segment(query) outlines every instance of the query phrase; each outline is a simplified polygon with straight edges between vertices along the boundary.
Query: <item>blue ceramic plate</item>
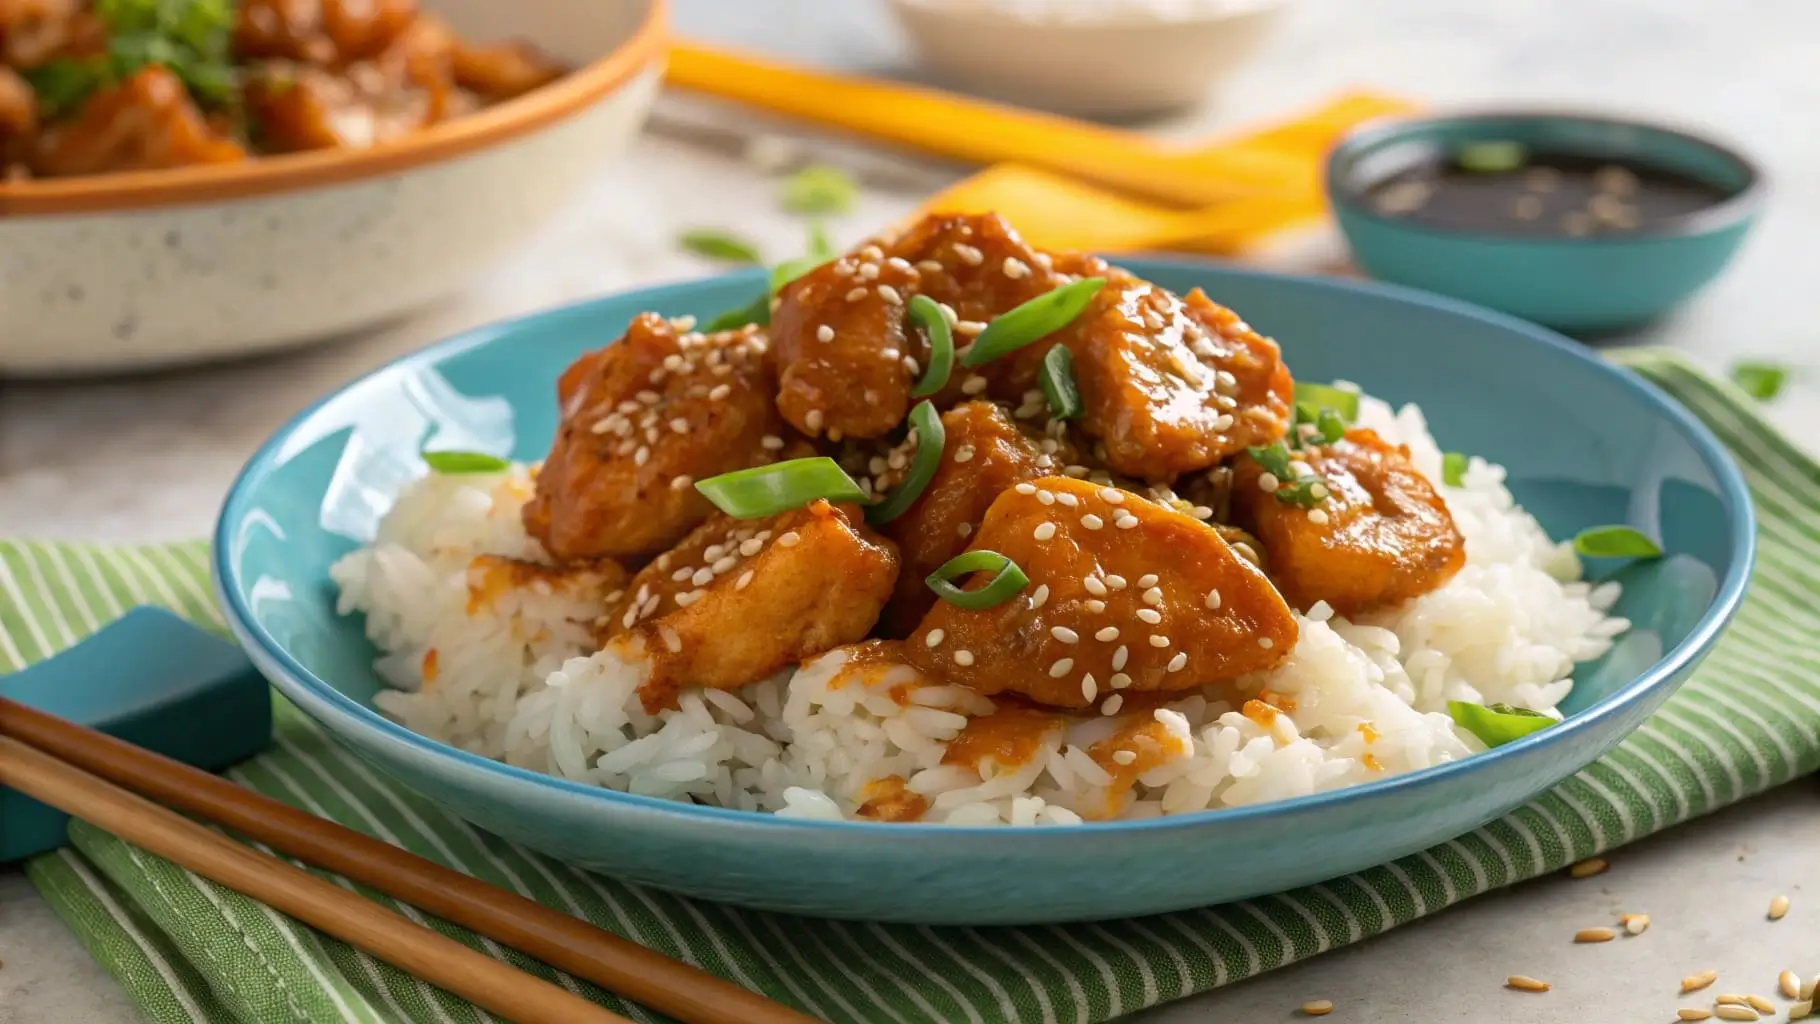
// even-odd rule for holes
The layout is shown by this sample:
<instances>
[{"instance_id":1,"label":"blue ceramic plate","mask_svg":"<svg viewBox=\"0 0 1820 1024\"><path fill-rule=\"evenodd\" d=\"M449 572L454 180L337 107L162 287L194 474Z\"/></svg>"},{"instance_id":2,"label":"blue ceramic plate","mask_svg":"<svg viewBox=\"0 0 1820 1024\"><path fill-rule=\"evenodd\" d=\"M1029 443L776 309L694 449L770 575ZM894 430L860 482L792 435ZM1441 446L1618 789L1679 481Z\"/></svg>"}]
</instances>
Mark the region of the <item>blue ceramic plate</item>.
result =
<instances>
[{"instance_id":1,"label":"blue ceramic plate","mask_svg":"<svg viewBox=\"0 0 1820 1024\"><path fill-rule=\"evenodd\" d=\"M621 794L508 767L407 732L370 708L379 683L360 621L336 616L328 565L370 535L391 494L420 470L419 445L484 450L531 461L544 455L555 425L554 381L571 359L616 337L637 311L707 316L746 302L764 279L756 271L610 297L471 332L398 361L335 393L285 427L255 455L227 499L215 540L215 568L233 627L255 662L293 702L354 750L405 784L488 830L588 868L714 900L828 916L936 923L1026 923L1136 915L1228 901L1319 881L1429 847L1501 815L1601 755L1659 705L1702 658L1740 602L1753 553L1752 517L1743 480L1725 452L1701 425L1649 386L1538 327L1411 291L1255 273L1200 264L1128 260L1129 268L1176 291L1200 285L1282 342L1291 368L1305 380L1351 379L1392 402L1419 401L1446 448L1481 454L1508 467L1514 492L1556 537L1596 523L1626 522L1661 538L1672 557L1629 570L1620 612L1641 624L1634 637L1597 664L1582 666L1564 723L1477 757L1351 789L1269 804L1143 821L1035 829L800 821Z\"/></svg>"}]
</instances>

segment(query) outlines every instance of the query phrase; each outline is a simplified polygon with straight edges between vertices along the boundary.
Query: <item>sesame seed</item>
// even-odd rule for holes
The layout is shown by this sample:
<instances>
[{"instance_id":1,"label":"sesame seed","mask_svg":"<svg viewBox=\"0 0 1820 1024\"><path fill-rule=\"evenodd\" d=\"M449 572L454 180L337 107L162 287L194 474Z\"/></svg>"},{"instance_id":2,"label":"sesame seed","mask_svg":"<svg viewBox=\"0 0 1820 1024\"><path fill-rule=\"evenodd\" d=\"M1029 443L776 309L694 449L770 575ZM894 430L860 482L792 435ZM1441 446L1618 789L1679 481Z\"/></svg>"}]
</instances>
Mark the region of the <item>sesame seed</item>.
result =
<instances>
[{"instance_id":1,"label":"sesame seed","mask_svg":"<svg viewBox=\"0 0 1820 1024\"><path fill-rule=\"evenodd\" d=\"M1166 670L1171 673L1181 671L1187 664L1187 656L1185 652L1177 652L1167 665Z\"/></svg>"},{"instance_id":2,"label":"sesame seed","mask_svg":"<svg viewBox=\"0 0 1820 1024\"><path fill-rule=\"evenodd\" d=\"M974 529L973 524L964 522L959 524L956 529L957 535L964 539L970 537Z\"/></svg>"},{"instance_id":3,"label":"sesame seed","mask_svg":"<svg viewBox=\"0 0 1820 1024\"><path fill-rule=\"evenodd\" d=\"M1137 760L1137 756L1136 752L1128 749L1121 749L1113 752L1111 756L1114 762L1121 765L1128 766Z\"/></svg>"},{"instance_id":4,"label":"sesame seed","mask_svg":"<svg viewBox=\"0 0 1820 1024\"><path fill-rule=\"evenodd\" d=\"M1552 986L1548 983L1532 977L1521 975L1512 975L1507 977L1506 986L1515 990L1535 992L1548 992Z\"/></svg>"},{"instance_id":5,"label":"sesame seed","mask_svg":"<svg viewBox=\"0 0 1820 1024\"><path fill-rule=\"evenodd\" d=\"M1146 604L1154 606L1160 606L1163 601L1163 595L1159 588L1152 586L1142 594L1142 599Z\"/></svg>"},{"instance_id":6,"label":"sesame seed","mask_svg":"<svg viewBox=\"0 0 1820 1024\"><path fill-rule=\"evenodd\" d=\"M1305 1002L1301 1005L1300 1009L1303 1014L1310 1017L1324 1016L1332 1012L1334 1005L1331 1000L1319 999Z\"/></svg>"},{"instance_id":7,"label":"sesame seed","mask_svg":"<svg viewBox=\"0 0 1820 1024\"><path fill-rule=\"evenodd\" d=\"M790 531L782 534L777 538L777 542L781 547L788 548L794 547L800 542L801 538L799 534L794 531Z\"/></svg>"},{"instance_id":8,"label":"sesame seed","mask_svg":"<svg viewBox=\"0 0 1820 1024\"><path fill-rule=\"evenodd\" d=\"M821 430L825 421L825 415L821 409L810 409L804 416L805 427L812 432L817 432Z\"/></svg>"},{"instance_id":9,"label":"sesame seed","mask_svg":"<svg viewBox=\"0 0 1820 1024\"><path fill-rule=\"evenodd\" d=\"M1800 998L1801 984L1799 977L1791 970L1783 970L1778 977L1778 987L1784 997L1792 1000Z\"/></svg>"},{"instance_id":10,"label":"sesame seed","mask_svg":"<svg viewBox=\"0 0 1820 1024\"><path fill-rule=\"evenodd\" d=\"M648 461L650 454L649 447L641 445L634 451L634 461L636 466L643 466Z\"/></svg>"},{"instance_id":11,"label":"sesame seed","mask_svg":"<svg viewBox=\"0 0 1820 1024\"><path fill-rule=\"evenodd\" d=\"M1592 858L1575 863L1569 868L1570 877L1577 879L1583 879L1605 872L1609 867L1608 862L1600 858Z\"/></svg>"},{"instance_id":12,"label":"sesame seed","mask_svg":"<svg viewBox=\"0 0 1820 1024\"><path fill-rule=\"evenodd\" d=\"M1031 606L1032 610L1039 609L1045 604L1049 595L1049 587L1045 584L1040 584L1033 593Z\"/></svg>"},{"instance_id":13,"label":"sesame seed","mask_svg":"<svg viewBox=\"0 0 1820 1024\"><path fill-rule=\"evenodd\" d=\"M978 395L986 390L989 382L984 376L976 375L971 375L964 382L961 389L964 394L971 396Z\"/></svg>"},{"instance_id":14,"label":"sesame seed","mask_svg":"<svg viewBox=\"0 0 1820 1024\"><path fill-rule=\"evenodd\" d=\"M675 571L671 577L672 581L679 582L689 579L692 575L694 570L688 567L683 567Z\"/></svg>"},{"instance_id":15,"label":"sesame seed","mask_svg":"<svg viewBox=\"0 0 1820 1024\"><path fill-rule=\"evenodd\" d=\"M915 268L924 273L939 273L945 270L945 266L938 261L931 259L927 259L916 262Z\"/></svg>"},{"instance_id":16,"label":"sesame seed","mask_svg":"<svg viewBox=\"0 0 1820 1024\"><path fill-rule=\"evenodd\" d=\"M1075 631L1065 626L1054 626L1050 631L1052 636L1057 640L1063 643L1070 644L1078 643L1079 637Z\"/></svg>"},{"instance_id":17,"label":"sesame seed","mask_svg":"<svg viewBox=\"0 0 1820 1024\"><path fill-rule=\"evenodd\" d=\"M686 418L678 417L672 419L669 423L670 428L676 433L680 435L685 435L689 433L690 429L690 423Z\"/></svg>"},{"instance_id":18,"label":"sesame seed","mask_svg":"<svg viewBox=\"0 0 1820 1024\"><path fill-rule=\"evenodd\" d=\"M1704 1008L1679 1008L1677 1012L1677 1018L1682 1021L1704 1021L1712 1018L1712 1011Z\"/></svg>"},{"instance_id":19,"label":"sesame seed","mask_svg":"<svg viewBox=\"0 0 1820 1024\"><path fill-rule=\"evenodd\" d=\"M1118 639L1120 632L1116 626L1106 626L1099 630L1094 635L1096 640L1103 642L1110 642Z\"/></svg>"},{"instance_id":20,"label":"sesame seed","mask_svg":"<svg viewBox=\"0 0 1820 1024\"><path fill-rule=\"evenodd\" d=\"M1099 492L1099 496L1104 500L1110 504L1119 505L1123 503L1124 497L1123 493L1116 488L1106 487Z\"/></svg>"},{"instance_id":21,"label":"sesame seed","mask_svg":"<svg viewBox=\"0 0 1820 1024\"><path fill-rule=\"evenodd\" d=\"M857 302L864 298L868 294L868 289L863 286L856 286L847 292L845 297L848 302Z\"/></svg>"},{"instance_id":22,"label":"sesame seed","mask_svg":"<svg viewBox=\"0 0 1820 1024\"><path fill-rule=\"evenodd\" d=\"M1120 672L1113 674L1110 680L1110 684L1114 690L1122 689L1130 685L1132 681L1131 677L1125 673Z\"/></svg>"},{"instance_id":23,"label":"sesame seed","mask_svg":"<svg viewBox=\"0 0 1820 1024\"><path fill-rule=\"evenodd\" d=\"M892 256L885 261L887 266L906 274L911 271L912 265L906 260L897 256Z\"/></svg>"},{"instance_id":24,"label":"sesame seed","mask_svg":"<svg viewBox=\"0 0 1820 1024\"><path fill-rule=\"evenodd\" d=\"M920 373L920 365L916 359L910 356L903 356L902 363L906 372L913 376L918 376Z\"/></svg>"},{"instance_id":25,"label":"sesame seed","mask_svg":"<svg viewBox=\"0 0 1820 1024\"><path fill-rule=\"evenodd\" d=\"M1810 999L1805 999L1792 1005L1789 1009L1787 1018L1790 1022L1806 1019L1814 1012L1814 1002Z\"/></svg>"},{"instance_id":26,"label":"sesame seed","mask_svg":"<svg viewBox=\"0 0 1820 1024\"><path fill-rule=\"evenodd\" d=\"M975 448L971 445L963 445L954 454L954 462L963 464L972 460L975 454Z\"/></svg>"},{"instance_id":27,"label":"sesame seed","mask_svg":"<svg viewBox=\"0 0 1820 1024\"><path fill-rule=\"evenodd\" d=\"M1080 522L1083 527L1091 531L1096 531L1103 528L1105 522L1098 516L1090 513L1081 517Z\"/></svg>"},{"instance_id":28,"label":"sesame seed","mask_svg":"<svg viewBox=\"0 0 1820 1024\"><path fill-rule=\"evenodd\" d=\"M1803 984L1800 993L1799 998L1803 1000L1810 1000L1814 998L1816 994L1816 989L1820 989L1820 974Z\"/></svg>"},{"instance_id":29,"label":"sesame seed","mask_svg":"<svg viewBox=\"0 0 1820 1024\"><path fill-rule=\"evenodd\" d=\"M769 451L774 451L782 449L786 444L781 438L774 435L765 435L761 440L761 447Z\"/></svg>"},{"instance_id":30,"label":"sesame seed","mask_svg":"<svg viewBox=\"0 0 1820 1024\"><path fill-rule=\"evenodd\" d=\"M1023 482L1016 485L1014 489L1017 493L1027 496L1032 495L1036 492L1037 488L1032 484L1028 482Z\"/></svg>"},{"instance_id":31,"label":"sesame seed","mask_svg":"<svg viewBox=\"0 0 1820 1024\"><path fill-rule=\"evenodd\" d=\"M634 395L638 401L646 405L655 405L660 401L660 397L656 392L648 390L641 390Z\"/></svg>"},{"instance_id":32,"label":"sesame seed","mask_svg":"<svg viewBox=\"0 0 1820 1024\"><path fill-rule=\"evenodd\" d=\"M1716 1006L1715 1013L1718 1019L1734 1021L1756 1021L1761 1019L1760 1015L1753 1009L1747 1006L1725 1005Z\"/></svg>"},{"instance_id":33,"label":"sesame seed","mask_svg":"<svg viewBox=\"0 0 1820 1024\"><path fill-rule=\"evenodd\" d=\"M819 341L824 342L830 342L834 340L835 332L831 326L827 325L822 325L817 328L816 335Z\"/></svg>"},{"instance_id":34,"label":"sesame seed","mask_svg":"<svg viewBox=\"0 0 1820 1024\"><path fill-rule=\"evenodd\" d=\"M1599 943L1611 941L1617 937L1614 929L1607 927L1595 927L1578 930L1572 939L1576 943Z\"/></svg>"},{"instance_id":35,"label":"sesame seed","mask_svg":"<svg viewBox=\"0 0 1820 1024\"><path fill-rule=\"evenodd\" d=\"M898 305L902 304L904 300L898 290L894 287L888 284L882 284L877 286L877 292L886 302L894 305Z\"/></svg>"},{"instance_id":36,"label":"sesame seed","mask_svg":"<svg viewBox=\"0 0 1820 1024\"><path fill-rule=\"evenodd\" d=\"M1267 650L1273 648L1275 644L1273 639L1269 637L1260 637L1257 642L1259 647Z\"/></svg>"},{"instance_id":37,"label":"sesame seed","mask_svg":"<svg viewBox=\"0 0 1820 1024\"><path fill-rule=\"evenodd\" d=\"M1015 257L1006 257L1001 266L1006 277L1016 280L1029 276L1030 272L1029 266Z\"/></svg>"},{"instance_id":38,"label":"sesame seed","mask_svg":"<svg viewBox=\"0 0 1820 1024\"><path fill-rule=\"evenodd\" d=\"M1033 535L1036 540L1045 541L1053 538L1056 532L1056 525L1051 522L1045 522L1038 525L1033 532Z\"/></svg>"},{"instance_id":39,"label":"sesame seed","mask_svg":"<svg viewBox=\"0 0 1820 1024\"><path fill-rule=\"evenodd\" d=\"M1078 507L1079 503L1078 497L1072 493L1062 492L1057 495L1057 499L1058 503L1065 507L1072 508Z\"/></svg>"},{"instance_id":40,"label":"sesame seed","mask_svg":"<svg viewBox=\"0 0 1820 1024\"><path fill-rule=\"evenodd\" d=\"M876 280L880 273L880 267L875 263L863 263L858 268L857 273L860 278L866 280Z\"/></svg>"},{"instance_id":41,"label":"sesame seed","mask_svg":"<svg viewBox=\"0 0 1820 1024\"><path fill-rule=\"evenodd\" d=\"M1126 588L1127 582L1123 576L1116 574L1108 574L1105 579L1107 586L1114 590L1122 590Z\"/></svg>"},{"instance_id":42,"label":"sesame seed","mask_svg":"<svg viewBox=\"0 0 1820 1024\"><path fill-rule=\"evenodd\" d=\"M1133 529L1139 525L1139 519L1131 515L1127 514L1116 520L1115 525L1118 529L1125 530Z\"/></svg>"},{"instance_id":43,"label":"sesame seed","mask_svg":"<svg viewBox=\"0 0 1820 1024\"><path fill-rule=\"evenodd\" d=\"M704 586L713 580L715 573L711 568L704 567L694 571L689 580L696 586Z\"/></svg>"},{"instance_id":44,"label":"sesame seed","mask_svg":"<svg viewBox=\"0 0 1820 1024\"><path fill-rule=\"evenodd\" d=\"M1166 635L1154 634L1147 639L1151 647L1158 648L1165 648L1169 646L1170 640Z\"/></svg>"},{"instance_id":45,"label":"sesame seed","mask_svg":"<svg viewBox=\"0 0 1820 1024\"><path fill-rule=\"evenodd\" d=\"M980 250L972 246L964 244L955 244L952 251L965 263L971 266L980 266L984 261L984 257Z\"/></svg>"},{"instance_id":46,"label":"sesame seed","mask_svg":"<svg viewBox=\"0 0 1820 1024\"><path fill-rule=\"evenodd\" d=\"M1116 671L1122 671L1125 667L1128 660L1129 652L1126 646L1122 645L1115 650L1111 660L1111 667Z\"/></svg>"},{"instance_id":47,"label":"sesame seed","mask_svg":"<svg viewBox=\"0 0 1820 1024\"><path fill-rule=\"evenodd\" d=\"M1154 587L1158 584L1160 579L1158 575L1153 573L1148 573L1139 578L1136 585L1141 588L1149 588Z\"/></svg>"},{"instance_id":48,"label":"sesame seed","mask_svg":"<svg viewBox=\"0 0 1820 1024\"><path fill-rule=\"evenodd\" d=\"M1329 516L1324 510L1317 508L1309 511L1307 514L1308 521L1317 525L1327 525L1329 522Z\"/></svg>"},{"instance_id":49,"label":"sesame seed","mask_svg":"<svg viewBox=\"0 0 1820 1024\"><path fill-rule=\"evenodd\" d=\"M1060 678L1068 674L1072 669L1074 662L1072 658L1062 658L1057 660L1050 666L1049 673L1050 677L1055 678Z\"/></svg>"},{"instance_id":50,"label":"sesame seed","mask_svg":"<svg viewBox=\"0 0 1820 1024\"><path fill-rule=\"evenodd\" d=\"M1038 502L1044 505L1053 505L1055 502L1055 496L1052 492L1045 490L1039 490L1036 495Z\"/></svg>"},{"instance_id":51,"label":"sesame seed","mask_svg":"<svg viewBox=\"0 0 1820 1024\"><path fill-rule=\"evenodd\" d=\"M1752 994L1746 997L1747 1004L1762 1014L1773 1015L1776 1011L1776 1007L1767 998Z\"/></svg>"},{"instance_id":52,"label":"sesame seed","mask_svg":"<svg viewBox=\"0 0 1820 1024\"><path fill-rule=\"evenodd\" d=\"M704 596L705 591L697 589L675 595L675 602L679 608L687 607Z\"/></svg>"},{"instance_id":53,"label":"sesame seed","mask_svg":"<svg viewBox=\"0 0 1820 1024\"><path fill-rule=\"evenodd\" d=\"M962 649L956 651L953 656L956 664L962 667L968 667L973 665L975 660L973 655L969 650Z\"/></svg>"},{"instance_id":54,"label":"sesame seed","mask_svg":"<svg viewBox=\"0 0 1820 1024\"><path fill-rule=\"evenodd\" d=\"M1115 715L1122 707L1124 698L1122 694L1114 693L1103 704L1101 708L1102 715L1109 716Z\"/></svg>"},{"instance_id":55,"label":"sesame seed","mask_svg":"<svg viewBox=\"0 0 1820 1024\"><path fill-rule=\"evenodd\" d=\"M1207 594L1204 601L1204 605L1209 610L1218 610L1222 604L1222 598L1218 589L1211 589Z\"/></svg>"},{"instance_id":56,"label":"sesame seed","mask_svg":"<svg viewBox=\"0 0 1820 1024\"><path fill-rule=\"evenodd\" d=\"M672 490L679 491L685 491L691 487L693 483L692 477L685 475L679 475L672 478L670 486Z\"/></svg>"},{"instance_id":57,"label":"sesame seed","mask_svg":"<svg viewBox=\"0 0 1820 1024\"><path fill-rule=\"evenodd\" d=\"M929 631L925 637L925 643L928 648L933 648L939 645L942 641L945 635L945 631L940 628L936 628Z\"/></svg>"},{"instance_id":58,"label":"sesame seed","mask_svg":"<svg viewBox=\"0 0 1820 1024\"><path fill-rule=\"evenodd\" d=\"M715 575L725 574L738 563L738 558L734 555L727 555L713 562L710 568Z\"/></svg>"},{"instance_id":59,"label":"sesame seed","mask_svg":"<svg viewBox=\"0 0 1820 1024\"><path fill-rule=\"evenodd\" d=\"M882 261L885 258L882 250L877 244L869 244L859 251L860 258L865 261L876 262Z\"/></svg>"},{"instance_id":60,"label":"sesame seed","mask_svg":"<svg viewBox=\"0 0 1820 1024\"><path fill-rule=\"evenodd\" d=\"M1634 936L1639 935L1649 927L1650 917L1646 914L1625 914L1619 916L1619 922L1624 928L1627 933Z\"/></svg>"},{"instance_id":61,"label":"sesame seed","mask_svg":"<svg viewBox=\"0 0 1820 1024\"><path fill-rule=\"evenodd\" d=\"M1780 920L1787 914L1790 904L1789 898L1785 895L1777 895L1771 901L1768 910L1768 916L1771 921Z\"/></svg>"},{"instance_id":62,"label":"sesame seed","mask_svg":"<svg viewBox=\"0 0 1820 1024\"><path fill-rule=\"evenodd\" d=\"M1267 493L1273 493L1280 488L1280 482L1274 474L1265 471L1258 479L1257 484L1259 489Z\"/></svg>"},{"instance_id":63,"label":"sesame seed","mask_svg":"<svg viewBox=\"0 0 1820 1024\"><path fill-rule=\"evenodd\" d=\"M954 332L967 335L977 335L985 330L987 324L981 321L967 320L958 320L954 325Z\"/></svg>"},{"instance_id":64,"label":"sesame seed","mask_svg":"<svg viewBox=\"0 0 1820 1024\"><path fill-rule=\"evenodd\" d=\"M1716 981L1719 973L1715 970L1707 970L1684 977L1680 983L1680 990L1683 994L1706 988Z\"/></svg>"},{"instance_id":65,"label":"sesame seed","mask_svg":"<svg viewBox=\"0 0 1820 1024\"><path fill-rule=\"evenodd\" d=\"M1141 620L1152 625L1160 623L1162 618L1161 614L1154 609L1145 607L1138 609L1134 614Z\"/></svg>"},{"instance_id":66,"label":"sesame seed","mask_svg":"<svg viewBox=\"0 0 1820 1024\"><path fill-rule=\"evenodd\" d=\"M1104 601L1097 599L1089 599L1083 603L1083 608L1091 614L1099 614L1105 612L1106 606Z\"/></svg>"},{"instance_id":67,"label":"sesame seed","mask_svg":"<svg viewBox=\"0 0 1820 1024\"><path fill-rule=\"evenodd\" d=\"M1096 576L1088 576L1083 578L1083 586L1089 593L1102 597L1107 595L1108 591L1106 585Z\"/></svg>"}]
</instances>

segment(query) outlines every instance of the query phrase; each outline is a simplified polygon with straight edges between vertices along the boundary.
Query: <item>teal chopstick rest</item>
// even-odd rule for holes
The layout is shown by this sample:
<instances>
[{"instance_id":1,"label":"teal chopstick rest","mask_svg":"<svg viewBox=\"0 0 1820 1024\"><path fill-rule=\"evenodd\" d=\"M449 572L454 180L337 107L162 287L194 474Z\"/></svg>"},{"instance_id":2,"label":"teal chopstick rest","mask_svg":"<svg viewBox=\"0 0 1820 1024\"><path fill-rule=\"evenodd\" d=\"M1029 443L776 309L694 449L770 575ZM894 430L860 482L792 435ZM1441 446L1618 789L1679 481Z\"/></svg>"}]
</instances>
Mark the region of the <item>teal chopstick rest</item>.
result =
<instances>
[{"instance_id":1,"label":"teal chopstick rest","mask_svg":"<svg viewBox=\"0 0 1820 1024\"><path fill-rule=\"evenodd\" d=\"M192 766L214 772L251 756L270 743L272 726L270 686L238 648L161 609L142 606L64 652L12 675L0 676L0 696L89 727ZM22 794L0 786L0 864L17 860L66 845L68 816Z\"/></svg>"}]
</instances>

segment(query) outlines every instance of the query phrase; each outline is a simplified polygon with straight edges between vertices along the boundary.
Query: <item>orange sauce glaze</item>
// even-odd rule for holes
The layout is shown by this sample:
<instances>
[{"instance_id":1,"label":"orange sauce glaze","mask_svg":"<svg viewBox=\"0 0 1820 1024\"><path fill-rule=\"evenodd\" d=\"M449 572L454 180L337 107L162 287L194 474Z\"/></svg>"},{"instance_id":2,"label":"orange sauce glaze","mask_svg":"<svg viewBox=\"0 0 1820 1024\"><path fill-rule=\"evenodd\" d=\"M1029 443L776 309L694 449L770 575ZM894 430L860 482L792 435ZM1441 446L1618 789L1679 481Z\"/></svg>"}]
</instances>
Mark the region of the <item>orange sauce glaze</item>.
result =
<instances>
[{"instance_id":1,"label":"orange sauce glaze","mask_svg":"<svg viewBox=\"0 0 1820 1024\"><path fill-rule=\"evenodd\" d=\"M1106 805L1100 818L1114 818L1122 809L1125 798L1141 775L1189 754L1186 744L1151 713L1128 717L1114 734L1094 744L1089 750L1090 757L1112 777L1107 789ZM1129 764L1122 763L1117 755L1128 751L1133 756Z\"/></svg>"},{"instance_id":2,"label":"orange sauce glaze","mask_svg":"<svg viewBox=\"0 0 1820 1024\"><path fill-rule=\"evenodd\" d=\"M949 745L943 757L942 764L964 767L980 772L986 760L991 760L1000 772L1029 764L1042 750L1045 743L1054 732L1063 728L1064 718L1059 714L1001 700L991 714L972 718L963 730Z\"/></svg>"},{"instance_id":3,"label":"orange sauce glaze","mask_svg":"<svg viewBox=\"0 0 1820 1024\"><path fill-rule=\"evenodd\" d=\"M862 793L864 799L856 812L859 817L886 822L905 822L919 820L928 808L928 801L924 796L909 790L903 776L892 775L866 783Z\"/></svg>"}]
</instances>

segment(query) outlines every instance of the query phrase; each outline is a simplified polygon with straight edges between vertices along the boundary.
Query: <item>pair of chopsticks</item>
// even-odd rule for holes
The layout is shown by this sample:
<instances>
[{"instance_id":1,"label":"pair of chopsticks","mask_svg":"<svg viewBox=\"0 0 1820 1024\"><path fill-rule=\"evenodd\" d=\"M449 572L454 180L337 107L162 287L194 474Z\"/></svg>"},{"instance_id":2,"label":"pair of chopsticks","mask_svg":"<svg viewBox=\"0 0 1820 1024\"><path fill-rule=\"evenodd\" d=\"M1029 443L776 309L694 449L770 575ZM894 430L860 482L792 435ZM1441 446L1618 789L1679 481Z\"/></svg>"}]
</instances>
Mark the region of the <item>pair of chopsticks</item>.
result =
<instances>
[{"instance_id":1,"label":"pair of chopsticks","mask_svg":"<svg viewBox=\"0 0 1820 1024\"><path fill-rule=\"evenodd\" d=\"M357 881L689 1024L811 1024L813 1018L559 912L152 752L0 697L0 783L121 837L196 873L272 907L507 1019L528 1024L625 1024L626 1019L571 992L491 958L291 864L231 840L168 808L176 808L234 830L295 858Z\"/></svg>"}]
</instances>

